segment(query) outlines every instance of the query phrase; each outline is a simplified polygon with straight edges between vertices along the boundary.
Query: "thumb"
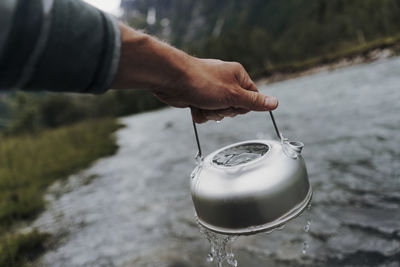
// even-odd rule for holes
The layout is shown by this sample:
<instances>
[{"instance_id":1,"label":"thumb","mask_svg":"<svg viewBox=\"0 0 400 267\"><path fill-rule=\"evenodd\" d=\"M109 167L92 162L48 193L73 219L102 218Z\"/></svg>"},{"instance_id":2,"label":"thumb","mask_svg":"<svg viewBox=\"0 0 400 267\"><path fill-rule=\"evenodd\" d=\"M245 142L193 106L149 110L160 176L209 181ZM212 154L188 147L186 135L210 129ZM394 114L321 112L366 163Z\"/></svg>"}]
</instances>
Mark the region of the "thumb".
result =
<instances>
[{"instance_id":1,"label":"thumb","mask_svg":"<svg viewBox=\"0 0 400 267\"><path fill-rule=\"evenodd\" d=\"M278 105L278 101L275 97L271 96L267 96L255 91L243 90L242 93L241 97L238 99L237 106L248 110L257 111L267 111L276 109Z\"/></svg>"}]
</instances>

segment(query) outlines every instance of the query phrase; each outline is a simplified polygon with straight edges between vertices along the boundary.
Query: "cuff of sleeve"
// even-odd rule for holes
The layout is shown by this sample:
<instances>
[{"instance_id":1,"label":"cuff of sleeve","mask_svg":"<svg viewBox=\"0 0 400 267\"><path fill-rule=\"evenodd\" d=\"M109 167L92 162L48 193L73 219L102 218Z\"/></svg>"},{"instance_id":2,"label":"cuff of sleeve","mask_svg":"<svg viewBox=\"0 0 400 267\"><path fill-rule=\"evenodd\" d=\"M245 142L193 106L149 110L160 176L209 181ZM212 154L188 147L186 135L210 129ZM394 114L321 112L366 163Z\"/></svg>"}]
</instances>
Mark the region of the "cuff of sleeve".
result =
<instances>
[{"instance_id":1,"label":"cuff of sleeve","mask_svg":"<svg viewBox=\"0 0 400 267\"><path fill-rule=\"evenodd\" d=\"M109 14L103 13L108 25L111 25L111 30L113 33L113 39L110 41L114 43L112 44L110 49L108 59L109 57L109 62L107 62L109 67L105 69L105 73L99 75L99 79L95 86L91 88L90 93L100 94L105 92L110 89L115 79L117 73L120 60L121 49L121 45L122 41L121 38L121 34L119 24L116 18Z\"/></svg>"}]
</instances>

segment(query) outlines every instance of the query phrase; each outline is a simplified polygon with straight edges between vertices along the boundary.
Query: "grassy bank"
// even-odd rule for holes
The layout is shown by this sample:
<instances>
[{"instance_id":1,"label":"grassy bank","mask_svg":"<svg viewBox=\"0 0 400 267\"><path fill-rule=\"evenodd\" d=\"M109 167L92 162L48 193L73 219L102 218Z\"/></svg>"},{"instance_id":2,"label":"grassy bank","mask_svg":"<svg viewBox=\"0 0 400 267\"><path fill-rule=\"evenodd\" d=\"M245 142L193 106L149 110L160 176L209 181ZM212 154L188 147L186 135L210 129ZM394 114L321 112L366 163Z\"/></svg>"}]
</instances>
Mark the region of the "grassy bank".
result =
<instances>
[{"instance_id":1,"label":"grassy bank","mask_svg":"<svg viewBox=\"0 0 400 267\"><path fill-rule=\"evenodd\" d=\"M30 259L42 249L46 235L35 232L24 234L19 234L15 232L17 224L33 218L44 209L44 201L43 196L48 186L56 180L67 176L87 166L96 159L100 157L113 154L118 149L111 134L120 127L115 120L106 119L81 122L75 125L49 130L44 130L33 135L25 135L13 137L0 136L0 266L20 266Z\"/></svg>"},{"instance_id":2,"label":"grassy bank","mask_svg":"<svg viewBox=\"0 0 400 267\"><path fill-rule=\"evenodd\" d=\"M281 74L289 74L302 72L317 67L324 65L331 64L338 62L341 60L346 59L350 60L357 57L361 57L368 61L370 53L377 50L390 49L394 50L394 54L400 54L400 35L384 38L379 39L359 45L344 49L322 56L317 57L313 57L302 61L295 61L286 63L278 64L262 70L254 71L251 76L258 78L271 76L278 73Z\"/></svg>"}]
</instances>

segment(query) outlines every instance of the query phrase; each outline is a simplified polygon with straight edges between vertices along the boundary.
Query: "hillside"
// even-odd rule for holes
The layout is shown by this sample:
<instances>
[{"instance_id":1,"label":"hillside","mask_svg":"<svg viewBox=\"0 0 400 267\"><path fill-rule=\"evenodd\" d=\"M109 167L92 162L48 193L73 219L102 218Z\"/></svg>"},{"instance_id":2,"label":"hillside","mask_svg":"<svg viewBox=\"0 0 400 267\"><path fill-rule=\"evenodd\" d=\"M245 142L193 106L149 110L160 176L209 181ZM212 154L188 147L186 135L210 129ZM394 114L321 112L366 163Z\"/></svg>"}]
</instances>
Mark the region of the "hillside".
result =
<instances>
[{"instance_id":1,"label":"hillside","mask_svg":"<svg viewBox=\"0 0 400 267\"><path fill-rule=\"evenodd\" d=\"M236 0L204 1L185 0L122 0L122 6L126 9L125 18L133 26L146 29L149 33L156 34L164 39L168 39L171 43L201 57L215 57L227 60L235 60L240 62L253 73L265 73L281 66L300 62L314 58L337 54L355 47L363 48L373 42L378 46L389 37L395 37L394 41L398 42L400 19L400 0L289 0L252 0L244 1Z\"/></svg>"}]
</instances>

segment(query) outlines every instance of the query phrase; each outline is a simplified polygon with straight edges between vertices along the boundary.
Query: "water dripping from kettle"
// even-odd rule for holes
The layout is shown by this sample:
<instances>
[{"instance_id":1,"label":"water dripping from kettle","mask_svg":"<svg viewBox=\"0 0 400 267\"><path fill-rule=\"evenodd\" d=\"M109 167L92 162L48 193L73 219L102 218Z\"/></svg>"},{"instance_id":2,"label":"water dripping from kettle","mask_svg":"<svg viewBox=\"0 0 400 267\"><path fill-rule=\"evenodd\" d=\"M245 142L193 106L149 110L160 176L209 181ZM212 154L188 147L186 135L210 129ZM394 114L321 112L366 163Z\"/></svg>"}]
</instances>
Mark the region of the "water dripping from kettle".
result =
<instances>
[{"instance_id":1,"label":"water dripping from kettle","mask_svg":"<svg viewBox=\"0 0 400 267\"><path fill-rule=\"evenodd\" d=\"M304 241L303 240L302 250L302 254L305 255L307 254L307 251L309 247L309 240L308 242L309 236L308 237L310 230L312 221L309 219L308 218L304 227L304 231L306 234L307 235Z\"/></svg>"},{"instance_id":2,"label":"water dripping from kettle","mask_svg":"<svg viewBox=\"0 0 400 267\"><path fill-rule=\"evenodd\" d=\"M207 262L215 262L217 267L222 267L225 262L227 263L229 267L237 267L238 263L232 250L232 246L234 242L238 237L234 235L225 235L216 233L209 230L201 225L198 220L196 215L195 219L199 227L201 233L208 241L211 246L210 252L207 256Z\"/></svg>"},{"instance_id":3,"label":"water dripping from kettle","mask_svg":"<svg viewBox=\"0 0 400 267\"><path fill-rule=\"evenodd\" d=\"M311 220L307 220L306 224L304 228L304 230L306 233L310 233L309 232L311 225Z\"/></svg>"}]
</instances>

